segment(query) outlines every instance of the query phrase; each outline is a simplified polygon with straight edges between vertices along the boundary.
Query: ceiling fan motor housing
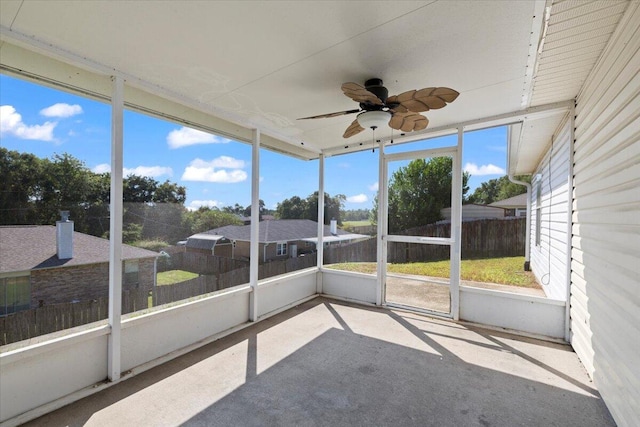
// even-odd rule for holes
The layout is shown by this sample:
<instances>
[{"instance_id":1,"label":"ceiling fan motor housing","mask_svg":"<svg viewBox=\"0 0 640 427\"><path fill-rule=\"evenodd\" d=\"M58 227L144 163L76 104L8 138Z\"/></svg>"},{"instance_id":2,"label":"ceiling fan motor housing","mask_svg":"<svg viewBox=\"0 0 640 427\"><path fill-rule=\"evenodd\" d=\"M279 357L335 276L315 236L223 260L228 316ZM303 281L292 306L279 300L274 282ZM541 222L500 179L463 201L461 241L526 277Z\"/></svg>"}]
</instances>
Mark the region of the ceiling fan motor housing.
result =
<instances>
[{"instance_id":1,"label":"ceiling fan motor housing","mask_svg":"<svg viewBox=\"0 0 640 427\"><path fill-rule=\"evenodd\" d=\"M388 92L387 88L383 86L383 81L378 78L368 79L365 83L365 88L370 92L377 96L381 100L384 105L388 97ZM369 108L366 109L382 109L382 106L373 106L369 104L366 104ZM370 108L375 107L377 108Z\"/></svg>"}]
</instances>

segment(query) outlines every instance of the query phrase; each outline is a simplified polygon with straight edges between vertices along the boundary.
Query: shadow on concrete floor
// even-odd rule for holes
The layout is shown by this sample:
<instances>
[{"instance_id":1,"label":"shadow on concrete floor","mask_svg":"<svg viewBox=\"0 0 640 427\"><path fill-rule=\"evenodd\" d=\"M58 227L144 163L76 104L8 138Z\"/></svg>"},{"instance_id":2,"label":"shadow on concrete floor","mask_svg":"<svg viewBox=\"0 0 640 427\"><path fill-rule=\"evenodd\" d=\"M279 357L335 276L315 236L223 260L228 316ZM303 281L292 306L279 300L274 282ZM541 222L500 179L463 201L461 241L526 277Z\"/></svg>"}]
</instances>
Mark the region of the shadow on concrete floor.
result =
<instances>
[{"instance_id":1,"label":"shadow on concrete floor","mask_svg":"<svg viewBox=\"0 0 640 427\"><path fill-rule=\"evenodd\" d=\"M511 426L519 425L614 426L612 418L570 347L461 325L417 315L352 305L321 298L316 299L254 325L36 420L28 425L134 425L239 426L328 425Z\"/></svg>"}]
</instances>

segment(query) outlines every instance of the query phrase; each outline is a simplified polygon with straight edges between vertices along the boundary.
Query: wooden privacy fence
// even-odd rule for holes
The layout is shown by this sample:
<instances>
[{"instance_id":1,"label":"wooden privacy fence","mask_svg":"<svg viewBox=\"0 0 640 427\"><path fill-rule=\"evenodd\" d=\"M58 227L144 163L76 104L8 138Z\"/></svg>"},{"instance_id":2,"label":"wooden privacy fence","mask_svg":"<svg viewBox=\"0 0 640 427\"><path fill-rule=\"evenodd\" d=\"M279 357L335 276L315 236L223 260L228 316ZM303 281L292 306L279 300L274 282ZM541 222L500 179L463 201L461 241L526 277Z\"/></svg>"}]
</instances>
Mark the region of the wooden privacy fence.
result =
<instances>
[{"instance_id":1,"label":"wooden privacy fence","mask_svg":"<svg viewBox=\"0 0 640 427\"><path fill-rule=\"evenodd\" d=\"M315 253L311 253L306 255L281 261L274 261L259 265L259 279L262 279L288 273L299 270L316 266L317 264L317 257Z\"/></svg>"},{"instance_id":2,"label":"wooden privacy fence","mask_svg":"<svg viewBox=\"0 0 640 427\"><path fill-rule=\"evenodd\" d=\"M203 275L216 275L249 266L249 261L210 255L201 253L189 252L179 252L172 254L167 258L163 257L158 259L158 270L159 272L177 269L191 272Z\"/></svg>"},{"instance_id":3,"label":"wooden privacy fence","mask_svg":"<svg viewBox=\"0 0 640 427\"><path fill-rule=\"evenodd\" d=\"M0 346L50 333L107 319L108 315L108 297L103 297L95 300L48 305L0 317ZM156 286L153 305L157 306L183 300L239 285L249 283L249 266L245 266L228 271L205 275L170 285ZM305 256L259 265L259 279L265 278L315 266L316 256ZM122 293L122 313L125 314L149 308L149 300L150 292L145 290L129 290ZM230 266L239 264L220 262L218 266ZM204 266L208 261L202 261Z\"/></svg>"},{"instance_id":4,"label":"wooden privacy fence","mask_svg":"<svg viewBox=\"0 0 640 427\"><path fill-rule=\"evenodd\" d=\"M32 309L20 311L0 318L0 346L50 333L107 319L108 315L108 297L103 297L94 300L47 305ZM145 290L122 291L122 313L124 314L148 308L148 302L149 292Z\"/></svg>"},{"instance_id":5,"label":"wooden privacy fence","mask_svg":"<svg viewBox=\"0 0 640 427\"><path fill-rule=\"evenodd\" d=\"M526 218L506 218L504 219L485 219L462 222L461 239L461 254L463 259L478 258L486 258L508 256L523 256L525 249L525 239ZM426 244L391 242L388 246L388 262L401 263L442 260L449 259L449 246ZM327 264L350 262L375 262L377 258L377 240L373 238L367 240L339 247L332 247L325 249L323 262ZM429 224L396 234L435 237L450 237L451 223Z\"/></svg>"},{"instance_id":6,"label":"wooden privacy fence","mask_svg":"<svg viewBox=\"0 0 640 427\"><path fill-rule=\"evenodd\" d=\"M203 275L192 279L170 285L157 286L153 305L156 306L165 304L189 298L194 296L206 294L218 290L218 281L216 277L212 275Z\"/></svg>"},{"instance_id":7,"label":"wooden privacy fence","mask_svg":"<svg viewBox=\"0 0 640 427\"><path fill-rule=\"evenodd\" d=\"M330 264L350 262L377 262L377 240L374 236L373 238L342 246L337 246L325 248L323 255L323 264Z\"/></svg>"}]
</instances>

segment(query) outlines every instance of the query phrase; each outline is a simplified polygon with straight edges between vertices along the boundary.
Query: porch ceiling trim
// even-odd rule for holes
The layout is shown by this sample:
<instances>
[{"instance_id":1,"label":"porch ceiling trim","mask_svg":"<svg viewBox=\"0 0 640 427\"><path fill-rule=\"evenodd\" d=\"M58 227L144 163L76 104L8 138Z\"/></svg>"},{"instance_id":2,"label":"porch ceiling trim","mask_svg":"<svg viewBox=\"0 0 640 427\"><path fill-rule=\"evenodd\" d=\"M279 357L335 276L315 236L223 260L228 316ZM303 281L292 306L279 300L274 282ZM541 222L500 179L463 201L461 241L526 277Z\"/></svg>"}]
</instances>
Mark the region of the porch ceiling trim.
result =
<instances>
[{"instance_id":1,"label":"porch ceiling trim","mask_svg":"<svg viewBox=\"0 0 640 427\"><path fill-rule=\"evenodd\" d=\"M111 76L121 76L125 81L125 107L131 110L238 141L250 144L252 140L252 131L260 126L242 117L208 104L201 103L165 88L156 86L121 71L82 57L0 25L0 45L2 53L0 68L4 73L32 81L36 83L84 96L103 102L110 102L111 94ZM320 150L306 143L261 128L262 145L269 149L306 160L318 157Z\"/></svg>"}]
</instances>

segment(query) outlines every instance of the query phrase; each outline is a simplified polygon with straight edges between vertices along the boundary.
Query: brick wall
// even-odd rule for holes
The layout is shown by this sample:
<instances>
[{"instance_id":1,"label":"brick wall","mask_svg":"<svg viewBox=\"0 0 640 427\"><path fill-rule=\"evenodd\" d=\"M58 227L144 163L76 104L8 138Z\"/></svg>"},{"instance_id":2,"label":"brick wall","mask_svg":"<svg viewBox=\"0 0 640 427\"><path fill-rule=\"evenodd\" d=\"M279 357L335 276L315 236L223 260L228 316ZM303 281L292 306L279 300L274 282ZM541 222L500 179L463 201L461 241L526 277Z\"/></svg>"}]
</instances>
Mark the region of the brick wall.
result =
<instances>
[{"instance_id":1,"label":"brick wall","mask_svg":"<svg viewBox=\"0 0 640 427\"><path fill-rule=\"evenodd\" d=\"M45 305L57 303L67 303L75 300L82 301L91 300L108 296L109 280L108 263L86 265L38 270L31 271L31 306L36 307L40 305L40 300ZM154 259L140 259L139 264L139 271L138 278L140 282L136 285L123 285L123 290L134 289L152 290L154 280Z\"/></svg>"}]
</instances>

